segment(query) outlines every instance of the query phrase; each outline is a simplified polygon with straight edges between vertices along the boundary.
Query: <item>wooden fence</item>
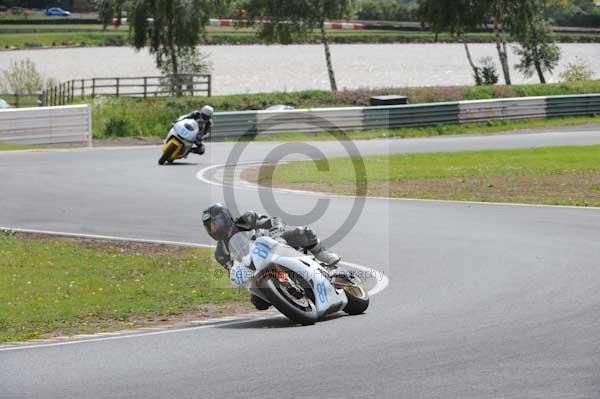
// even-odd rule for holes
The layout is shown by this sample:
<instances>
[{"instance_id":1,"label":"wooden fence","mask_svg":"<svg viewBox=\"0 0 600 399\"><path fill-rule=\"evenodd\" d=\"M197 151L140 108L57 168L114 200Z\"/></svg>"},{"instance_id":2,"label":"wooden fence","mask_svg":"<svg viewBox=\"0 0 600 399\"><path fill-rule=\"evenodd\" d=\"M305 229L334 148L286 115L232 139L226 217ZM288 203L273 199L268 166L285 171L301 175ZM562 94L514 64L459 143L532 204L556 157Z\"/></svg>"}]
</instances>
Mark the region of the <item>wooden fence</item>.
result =
<instances>
[{"instance_id":1,"label":"wooden fence","mask_svg":"<svg viewBox=\"0 0 600 399\"><path fill-rule=\"evenodd\" d=\"M60 84L43 92L41 96L42 105L48 106L65 105L71 103L77 99L83 99L87 97L105 96L150 97L174 95L203 96L212 97L212 82L211 75L179 75L178 77L168 76L99 78L85 79L74 79Z\"/></svg>"}]
</instances>

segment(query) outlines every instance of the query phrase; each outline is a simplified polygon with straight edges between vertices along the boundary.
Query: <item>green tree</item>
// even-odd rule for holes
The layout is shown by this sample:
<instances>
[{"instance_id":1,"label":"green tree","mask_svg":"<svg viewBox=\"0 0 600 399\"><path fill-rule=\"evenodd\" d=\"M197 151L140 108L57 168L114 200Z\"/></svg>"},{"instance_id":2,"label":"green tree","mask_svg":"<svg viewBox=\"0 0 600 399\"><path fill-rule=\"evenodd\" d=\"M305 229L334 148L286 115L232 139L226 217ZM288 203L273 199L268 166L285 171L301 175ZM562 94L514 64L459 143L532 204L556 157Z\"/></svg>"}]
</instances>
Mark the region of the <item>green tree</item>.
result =
<instances>
[{"instance_id":1,"label":"green tree","mask_svg":"<svg viewBox=\"0 0 600 399\"><path fill-rule=\"evenodd\" d=\"M475 80L478 85L483 84L482 71L473 61L467 41L464 36L465 32L476 28L483 24L484 21L483 16L486 10L483 2L472 0L419 0L417 14L423 26L428 26L436 35L442 32L448 32L460 39L464 46L468 61L473 71L473 75Z\"/></svg>"},{"instance_id":2,"label":"green tree","mask_svg":"<svg viewBox=\"0 0 600 399\"><path fill-rule=\"evenodd\" d=\"M511 36L520 44L516 51L521 58L520 63L516 65L517 69L525 74L525 76L530 77L537 72L539 79L541 83L546 83L544 72L552 72L559 63L561 54L560 49L555 42L552 28L545 17L545 3L541 0L523 0L519 7L515 7L512 13L511 26Z\"/></svg>"},{"instance_id":3,"label":"green tree","mask_svg":"<svg viewBox=\"0 0 600 399\"><path fill-rule=\"evenodd\" d=\"M329 44L329 38L325 26L326 20L347 18L352 12L354 8L354 0L247 0L241 4L250 24L257 20L268 19L270 23L258 24L258 36L268 43L278 42L284 44L289 44L297 37L305 37L317 27L320 32L322 42L324 46L327 68L332 92L338 91Z\"/></svg>"},{"instance_id":4,"label":"green tree","mask_svg":"<svg viewBox=\"0 0 600 399\"><path fill-rule=\"evenodd\" d=\"M211 13L218 13L222 8L224 1L214 0L133 0L128 2L123 0L101 0L99 4L100 17L105 24L109 23L113 17L120 18L125 5L128 10L128 19L132 44L137 50L148 47L151 54L155 56L156 65L162 71L172 75L175 82L183 71L179 59L184 58L190 60L199 60L203 58L197 54L197 48L205 34L205 27L209 20ZM177 83L173 87L174 94L181 95L181 84Z\"/></svg>"}]
</instances>

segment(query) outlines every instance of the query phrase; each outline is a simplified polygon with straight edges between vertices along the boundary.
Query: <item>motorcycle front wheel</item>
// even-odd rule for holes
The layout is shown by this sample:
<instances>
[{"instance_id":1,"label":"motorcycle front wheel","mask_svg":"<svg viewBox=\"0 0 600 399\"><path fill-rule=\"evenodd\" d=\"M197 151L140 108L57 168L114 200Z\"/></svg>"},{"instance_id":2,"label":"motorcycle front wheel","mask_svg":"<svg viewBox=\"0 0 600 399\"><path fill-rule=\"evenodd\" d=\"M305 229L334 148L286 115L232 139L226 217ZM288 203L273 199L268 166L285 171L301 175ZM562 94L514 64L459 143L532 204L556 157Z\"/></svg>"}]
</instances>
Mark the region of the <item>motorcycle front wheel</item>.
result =
<instances>
[{"instance_id":1,"label":"motorcycle front wheel","mask_svg":"<svg viewBox=\"0 0 600 399\"><path fill-rule=\"evenodd\" d=\"M314 303L314 295L307 282L301 277L290 271L278 269L278 271L271 273L262 280L262 290L264 295L274 307L291 320L302 325L314 325L318 320L318 315L316 307Z\"/></svg>"},{"instance_id":2,"label":"motorcycle front wheel","mask_svg":"<svg viewBox=\"0 0 600 399\"><path fill-rule=\"evenodd\" d=\"M358 284L351 279L345 276L335 276L332 281L335 287L343 289L346 295L348 302L343 311L351 315L356 315L364 313L368 308L370 301L368 293Z\"/></svg>"},{"instance_id":3,"label":"motorcycle front wheel","mask_svg":"<svg viewBox=\"0 0 600 399\"><path fill-rule=\"evenodd\" d=\"M161 157L158 161L159 165L163 165L168 161L169 161L177 149L176 145L171 143L168 146L164 151Z\"/></svg>"}]
</instances>

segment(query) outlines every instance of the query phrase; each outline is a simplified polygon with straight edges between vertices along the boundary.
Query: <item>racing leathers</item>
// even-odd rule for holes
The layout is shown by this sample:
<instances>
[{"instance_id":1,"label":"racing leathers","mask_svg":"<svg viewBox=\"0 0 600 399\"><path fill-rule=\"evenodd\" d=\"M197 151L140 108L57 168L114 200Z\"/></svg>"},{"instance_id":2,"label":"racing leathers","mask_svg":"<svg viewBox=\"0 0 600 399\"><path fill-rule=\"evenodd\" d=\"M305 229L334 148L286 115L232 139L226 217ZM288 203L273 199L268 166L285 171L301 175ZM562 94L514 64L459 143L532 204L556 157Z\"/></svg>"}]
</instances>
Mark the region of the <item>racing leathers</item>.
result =
<instances>
[{"instance_id":1,"label":"racing leathers","mask_svg":"<svg viewBox=\"0 0 600 399\"><path fill-rule=\"evenodd\" d=\"M295 227L282 225L279 218L273 218L253 212L247 212L240 217L234 220L235 228L239 231L262 230L270 230L274 228L281 228L282 232L280 236L285 240L287 244L295 248L308 250L314 255L317 260L329 267L334 267L341 259L338 255L324 248L314 231L309 227ZM215 253L215 259L223 266L229 270L232 264L226 241L218 241Z\"/></svg>"}]
</instances>

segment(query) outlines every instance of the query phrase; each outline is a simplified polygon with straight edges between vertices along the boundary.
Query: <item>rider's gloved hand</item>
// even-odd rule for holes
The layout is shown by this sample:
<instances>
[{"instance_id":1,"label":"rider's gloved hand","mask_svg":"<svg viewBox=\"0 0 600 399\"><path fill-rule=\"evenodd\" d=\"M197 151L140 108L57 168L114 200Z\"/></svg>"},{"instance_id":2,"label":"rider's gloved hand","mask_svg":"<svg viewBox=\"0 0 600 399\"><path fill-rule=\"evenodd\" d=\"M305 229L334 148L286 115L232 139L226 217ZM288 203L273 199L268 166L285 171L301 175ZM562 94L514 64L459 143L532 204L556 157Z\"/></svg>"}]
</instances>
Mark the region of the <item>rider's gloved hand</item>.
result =
<instances>
[{"instance_id":1,"label":"rider's gloved hand","mask_svg":"<svg viewBox=\"0 0 600 399\"><path fill-rule=\"evenodd\" d=\"M190 114L191 118L197 121L199 121L202 117L202 116L201 112L196 110L197 111L194 111Z\"/></svg>"},{"instance_id":2,"label":"rider's gloved hand","mask_svg":"<svg viewBox=\"0 0 600 399\"><path fill-rule=\"evenodd\" d=\"M269 230L269 236L274 239L280 239L285 229L284 230L284 225L280 217L272 217L271 220L271 226L272 226Z\"/></svg>"}]
</instances>

